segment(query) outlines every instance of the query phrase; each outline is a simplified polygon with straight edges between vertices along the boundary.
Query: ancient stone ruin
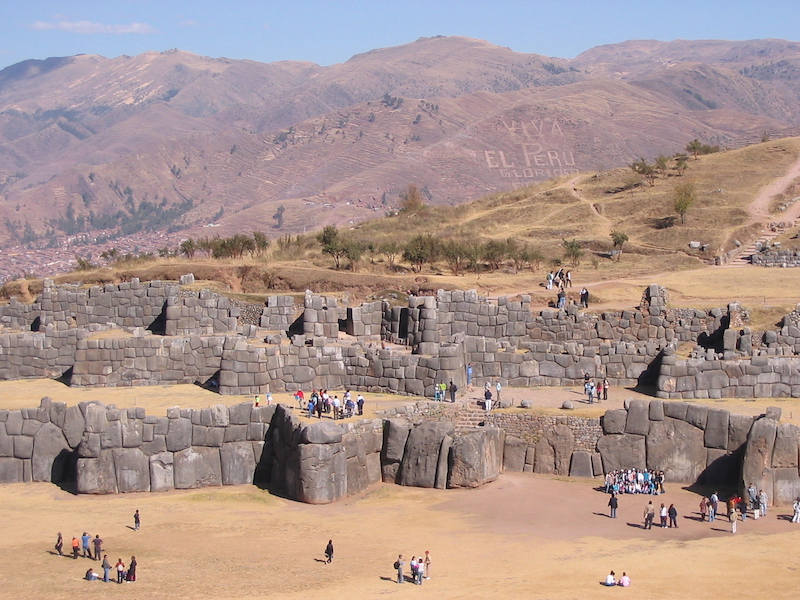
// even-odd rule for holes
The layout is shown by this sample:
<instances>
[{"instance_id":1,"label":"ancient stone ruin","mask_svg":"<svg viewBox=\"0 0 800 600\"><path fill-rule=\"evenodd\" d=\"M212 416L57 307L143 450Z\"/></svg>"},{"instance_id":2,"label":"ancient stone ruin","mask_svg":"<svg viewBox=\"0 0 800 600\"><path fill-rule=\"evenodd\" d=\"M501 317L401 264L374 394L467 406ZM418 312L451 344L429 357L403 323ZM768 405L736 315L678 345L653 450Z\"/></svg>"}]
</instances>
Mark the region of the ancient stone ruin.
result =
<instances>
[{"instance_id":1,"label":"ancient stone ruin","mask_svg":"<svg viewBox=\"0 0 800 600\"><path fill-rule=\"evenodd\" d=\"M797 428L779 423L774 414L755 420L672 400L731 397L800 397L800 311L786 315L779 329L760 332L749 329L746 311L736 303L706 311L669 308L665 289L649 285L637 309L588 313L576 306L532 312L529 296L491 301L473 291L441 291L435 296L411 296L405 306L384 300L342 307L336 299L307 292L300 303L291 296L271 296L263 305L241 304L207 291L188 291L172 283L131 281L123 284L90 287L46 285L32 305L13 300L0 308L0 379L55 377L72 386L120 386L198 383L223 394L240 395L315 388L364 390L433 397L435 383L453 381L463 389L467 364L472 364L475 381L496 380L509 387L579 385L584 375L607 378L615 387L654 383L659 401L630 403L625 411L609 411L602 420L499 413L465 426L458 410L425 403L371 422L304 425L286 408L217 405L203 410L173 408L163 417L93 404L70 407L46 400L39 408L0 412L0 481L58 481L73 477L79 492L106 493L259 482L279 488L289 497L308 502L329 502L357 492L380 480L425 487L471 487L494 480L502 469L595 477L622 466L662 468L671 479L688 483L756 480L781 501L797 493ZM679 359L677 349L689 346L689 358Z\"/></svg>"}]
</instances>

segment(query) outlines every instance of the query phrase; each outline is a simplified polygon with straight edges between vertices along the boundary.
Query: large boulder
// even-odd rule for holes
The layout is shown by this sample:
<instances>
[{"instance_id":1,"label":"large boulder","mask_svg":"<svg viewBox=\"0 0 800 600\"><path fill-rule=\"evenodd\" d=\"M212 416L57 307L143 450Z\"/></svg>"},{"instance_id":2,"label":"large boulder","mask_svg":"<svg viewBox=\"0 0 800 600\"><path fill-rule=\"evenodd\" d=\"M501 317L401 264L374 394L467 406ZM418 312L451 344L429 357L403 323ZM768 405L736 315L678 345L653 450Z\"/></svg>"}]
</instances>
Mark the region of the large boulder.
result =
<instances>
[{"instance_id":1,"label":"large boulder","mask_svg":"<svg viewBox=\"0 0 800 600\"><path fill-rule=\"evenodd\" d=\"M574 446L574 434L571 429L564 425L557 425L554 429L548 430L543 438L538 441L535 448L534 472L548 474L569 475L570 464Z\"/></svg>"},{"instance_id":2,"label":"large boulder","mask_svg":"<svg viewBox=\"0 0 800 600\"><path fill-rule=\"evenodd\" d=\"M34 438L34 444L32 458L32 481L53 482L63 481L67 477L71 458L71 449L64 436L62 430L50 422L41 425Z\"/></svg>"},{"instance_id":3,"label":"large boulder","mask_svg":"<svg viewBox=\"0 0 800 600\"><path fill-rule=\"evenodd\" d=\"M771 419L761 418L754 422L749 433L745 450L742 472L742 488L746 488L751 482L755 484L756 488L768 490L773 489L772 456L777 434L777 422Z\"/></svg>"},{"instance_id":4,"label":"large boulder","mask_svg":"<svg viewBox=\"0 0 800 600\"><path fill-rule=\"evenodd\" d=\"M777 430L771 465L773 468L788 467L797 469L798 465L798 441L800 434L800 430L796 425L785 423L778 425Z\"/></svg>"},{"instance_id":5,"label":"large boulder","mask_svg":"<svg viewBox=\"0 0 800 600\"><path fill-rule=\"evenodd\" d=\"M505 471L514 472L522 472L525 464L525 460L528 444L523 440L514 436L508 435L505 438L505 442L503 456L503 466Z\"/></svg>"},{"instance_id":6,"label":"large boulder","mask_svg":"<svg viewBox=\"0 0 800 600\"><path fill-rule=\"evenodd\" d=\"M597 443L597 450L601 453L603 467L606 472L621 469L633 468L642 469L646 468L646 459L645 436L622 434L620 435L607 435L600 438Z\"/></svg>"},{"instance_id":7,"label":"large boulder","mask_svg":"<svg viewBox=\"0 0 800 600\"><path fill-rule=\"evenodd\" d=\"M687 412L685 421L701 429L705 429L707 423L707 419L709 411L709 407L707 406L695 404L689 404L687 408Z\"/></svg>"},{"instance_id":8,"label":"large boulder","mask_svg":"<svg viewBox=\"0 0 800 600\"><path fill-rule=\"evenodd\" d=\"M704 445L704 432L700 429L681 420L665 417L665 421L652 421L650 432L646 440L647 468L664 472L667 481L694 483L705 469L707 457Z\"/></svg>"},{"instance_id":9,"label":"large boulder","mask_svg":"<svg viewBox=\"0 0 800 600\"><path fill-rule=\"evenodd\" d=\"M747 442L748 435L755 419L754 417L745 415L732 414L729 416L728 437L727 449L732 452L740 449L744 450L744 446Z\"/></svg>"},{"instance_id":10,"label":"large boulder","mask_svg":"<svg viewBox=\"0 0 800 600\"><path fill-rule=\"evenodd\" d=\"M447 488L474 488L497 479L500 473L505 432L500 428L485 427L468 430L455 436L450 454L450 465Z\"/></svg>"},{"instance_id":11,"label":"large boulder","mask_svg":"<svg viewBox=\"0 0 800 600\"><path fill-rule=\"evenodd\" d=\"M178 452L186 449L190 447L192 443L192 436L193 432L191 419L187 418L176 418L174 419L169 419L168 430L166 436L166 445L167 451L174 452Z\"/></svg>"},{"instance_id":12,"label":"large boulder","mask_svg":"<svg viewBox=\"0 0 800 600\"><path fill-rule=\"evenodd\" d=\"M650 426L649 411L649 403L644 400L632 400L628 408L625 429L625 433L640 435L647 435Z\"/></svg>"},{"instance_id":13,"label":"large boulder","mask_svg":"<svg viewBox=\"0 0 800 600\"><path fill-rule=\"evenodd\" d=\"M627 417L627 411L623 409L607 410L601 419L603 431L605 435L614 434L620 434L625 433L625 428Z\"/></svg>"},{"instance_id":14,"label":"large boulder","mask_svg":"<svg viewBox=\"0 0 800 600\"><path fill-rule=\"evenodd\" d=\"M152 492L166 491L174 489L174 472L173 468L174 460L174 455L170 452L160 452L149 457L150 476L151 488Z\"/></svg>"},{"instance_id":15,"label":"large boulder","mask_svg":"<svg viewBox=\"0 0 800 600\"><path fill-rule=\"evenodd\" d=\"M726 410L712 409L708 411L704 437L704 445L708 448L723 449L727 449L729 430L730 413Z\"/></svg>"},{"instance_id":16,"label":"large boulder","mask_svg":"<svg viewBox=\"0 0 800 600\"><path fill-rule=\"evenodd\" d=\"M589 478L593 477L592 456L589 452L583 451L576 451L572 453L569 476L574 477L578 477Z\"/></svg>"},{"instance_id":17,"label":"large boulder","mask_svg":"<svg viewBox=\"0 0 800 600\"><path fill-rule=\"evenodd\" d=\"M774 468L773 475L774 482L772 496L769 498L774 505L791 505L796 498L800 498L800 478L797 468L783 468Z\"/></svg>"},{"instance_id":18,"label":"large boulder","mask_svg":"<svg viewBox=\"0 0 800 600\"><path fill-rule=\"evenodd\" d=\"M411 430L406 445L406 449L401 462L399 482L401 485L428 488L435 488L437 467L442 444L446 436L454 436L454 427L452 423L446 422L425 421Z\"/></svg>"},{"instance_id":19,"label":"large boulder","mask_svg":"<svg viewBox=\"0 0 800 600\"><path fill-rule=\"evenodd\" d=\"M298 447L299 468L297 483L297 500L313 504L324 504L333 502L345 496L347 489L347 469L345 452L342 443L334 444L303 444Z\"/></svg>"},{"instance_id":20,"label":"large boulder","mask_svg":"<svg viewBox=\"0 0 800 600\"><path fill-rule=\"evenodd\" d=\"M113 450L114 465L117 483L118 492L122 493L129 492L143 492L150 491L150 466L148 458L139 448L119 448Z\"/></svg>"},{"instance_id":21,"label":"large boulder","mask_svg":"<svg viewBox=\"0 0 800 600\"><path fill-rule=\"evenodd\" d=\"M23 460L10 457L0 458L0 483L19 483L23 482Z\"/></svg>"},{"instance_id":22,"label":"large boulder","mask_svg":"<svg viewBox=\"0 0 800 600\"><path fill-rule=\"evenodd\" d=\"M187 489L221 485L222 479L219 448L210 447L191 447L174 453L174 485L176 489Z\"/></svg>"},{"instance_id":23,"label":"large boulder","mask_svg":"<svg viewBox=\"0 0 800 600\"><path fill-rule=\"evenodd\" d=\"M453 444L453 438L447 434L443 440L439 455L437 466L435 485L436 489L446 489L448 479L450 454Z\"/></svg>"},{"instance_id":24,"label":"large boulder","mask_svg":"<svg viewBox=\"0 0 800 600\"><path fill-rule=\"evenodd\" d=\"M301 443L329 444L341 442L343 436L342 427L338 424L331 421L319 421L303 428L301 435Z\"/></svg>"},{"instance_id":25,"label":"large boulder","mask_svg":"<svg viewBox=\"0 0 800 600\"><path fill-rule=\"evenodd\" d=\"M220 452L222 483L225 485L235 485L252 484L256 465L252 442L242 441L222 444Z\"/></svg>"},{"instance_id":26,"label":"large boulder","mask_svg":"<svg viewBox=\"0 0 800 600\"><path fill-rule=\"evenodd\" d=\"M539 439L534 447L534 453L533 472L543 474L551 474L555 473L555 453L553 448L546 436Z\"/></svg>"},{"instance_id":27,"label":"large boulder","mask_svg":"<svg viewBox=\"0 0 800 600\"><path fill-rule=\"evenodd\" d=\"M77 479L76 481L78 493L87 494L111 494L117 492L116 479L112 450L103 450L98 458L79 458L77 462Z\"/></svg>"},{"instance_id":28,"label":"large boulder","mask_svg":"<svg viewBox=\"0 0 800 600\"><path fill-rule=\"evenodd\" d=\"M688 408L688 404L684 402L676 402L668 401L663 404L664 416L682 420L686 420Z\"/></svg>"},{"instance_id":29,"label":"large boulder","mask_svg":"<svg viewBox=\"0 0 800 600\"><path fill-rule=\"evenodd\" d=\"M384 422L384 441L382 453L382 458L385 463L401 462L405 451L405 447L412 427L410 423L403 419L386 419Z\"/></svg>"},{"instance_id":30,"label":"large boulder","mask_svg":"<svg viewBox=\"0 0 800 600\"><path fill-rule=\"evenodd\" d=\"M85 408L85 417L86 431L93 433L105 433L108 422L106 408L104 405L97 403L88 403Z\"/></svg>"},{"instance_id":31,"label":"large boulder","mask_svg":"<svg viewBox=\"0 0 800 600\"><path fill-rule=\"evenodd\" d=\"M64 434L70 447L75 448L80 442L86 427L85 419L79 406L71 406L66 408L63 429Z\"/></svg>"}]
</instances>

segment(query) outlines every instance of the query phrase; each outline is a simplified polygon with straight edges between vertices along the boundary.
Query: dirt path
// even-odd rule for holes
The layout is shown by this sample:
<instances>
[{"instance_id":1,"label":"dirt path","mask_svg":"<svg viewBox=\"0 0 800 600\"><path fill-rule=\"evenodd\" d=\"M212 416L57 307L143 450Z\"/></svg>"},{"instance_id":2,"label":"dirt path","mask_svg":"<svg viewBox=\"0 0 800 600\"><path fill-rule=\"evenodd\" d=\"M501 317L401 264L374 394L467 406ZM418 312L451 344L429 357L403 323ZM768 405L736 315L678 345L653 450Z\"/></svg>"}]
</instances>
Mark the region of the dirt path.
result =
<instances>
[{"instance_id":1,"label":"dirt path","mask_svg":"<svg viewBox=\"0 0 800 600\"><path fill-rule=\"evenodd\" d=\"M777 195L783 192L790 187L793 182L800 177L800 156L794 163L786 173L786 174L761 189L752 203L747 207L747 211L751 218L750 223L769 221L774 219L775 215L769 211L772 199ZM800 217L800 203L792 203L781 216L780 220L793 220Z\"/></svg>"}]
</instances>

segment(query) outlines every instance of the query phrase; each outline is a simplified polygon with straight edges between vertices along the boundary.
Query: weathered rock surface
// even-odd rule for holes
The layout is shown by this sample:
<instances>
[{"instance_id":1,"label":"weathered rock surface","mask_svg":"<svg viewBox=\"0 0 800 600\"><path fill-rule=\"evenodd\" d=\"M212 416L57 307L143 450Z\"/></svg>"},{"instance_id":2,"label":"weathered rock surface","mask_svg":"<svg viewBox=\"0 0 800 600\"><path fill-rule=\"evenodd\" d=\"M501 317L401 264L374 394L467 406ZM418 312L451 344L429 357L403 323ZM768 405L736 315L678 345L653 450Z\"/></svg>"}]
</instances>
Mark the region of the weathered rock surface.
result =
<instances>
[{"instance_id":1,"label":"weathered rock surface","mask_svg":"<svg viewBox=\"0 0 800 600\"><path fill-rule=\"evenodd\" d=\"M666 481L687 482L694 482L705 469L707 456L703 443L704 432L700 429L680 420L665 417L665 421L652 421L650 432L646 439L647 468L664 471Z\"/></svg>"},{"instance_id":2,"label":"weathered rock surface","mask_svg":"<svg viewBox=\"0 0 800 600\"><path fill-rule=\"evenodd\" d=\"M341 442L332 444L304 444L299 446L298 500L313 504L320 504L329 503L345 496L347 488L346 473L346 459Z\"/></svg>"},{"instance_id":3,"label":"weathered rock surface","mask_svg":"<svg viewBox=\"0 0 800 600\"><path fill-rule=\"evenodd\" d=\"M71 449L64 436L61 429L49 422L42 425L35 435L32 457L32 477L34 481L51 482L63 481L66 477L69 469Z\"/></svg>"},{"instance_id":4,"label":"weathered rock surface","mask_svg":"<svg viewBox=\"0 0 800 600\"><path fill-rule=\"evenodd\" d=\"M399 481L400 485L428 488L433 488L435 484L439 455L445 436L453 436L455 427L449 422L441 422L425 421L411 430L401 464Z\"/></svg>"},{"instance_id":5,"label":"weathered rock surface","mask_svg":"<svg viewBox=\"0 0 800 600\"><path fill-rule=\"evenodd\" d=\"M525 460L528 444L523 440L508 434L505 438L505 443L503 457L503 466L505 471L514 472L522 472L525 464Z\"/></svg>"},{"instance_id":6,"label":"weathered rock surface","mask_svg":"<svg viewBox=\"0 0 800 600\"><path fill-rule=\"evenodd\" d=\"M176 489L186 489L221 485L222 481L220 458L220 452L218 448L204 447L192 447L174 453L174 485Z\"/></svg>"},{"instance_id":7,"label":"weathered rock surface","mask_svg":"<svg viewBox=\"0 0 800 600\"><path fill-rule=\"evenodd\" d=\"M768 490L773 489L773 475L771 465L773 451L777 434L777 423L774 419L761 418L754 422L748 436L742 472L742 489L746 488L751 482L755 484L756 488Z\"/></svg>"},{"instance_id":8,"label":"weathered rock surface","mask_svg":"<svg viewBox=\"0 0 800 600\"><path fill-rule=\"evenodd\" d=\"M235 485L252 484L256 463L252 443L245 441L223 443L220 450L220 456L222 483L225 485Z\"/></svg>"},{"instance_id":9,"label":"weathered rock surface","mask_svg":"<svg viewBox=\"0 0 800 600\"><path fill-rule=\"evenodd\" d=\"M117 492L116 479L112 450L103 450L98 458L79 458L77 462L77 487L78 493L95 494L109 494Z\"/></svg>"},{"instance_id":10,"label":"weathered rock surface","mask_svg":"<svg viewBox=\"0 0 800 600\"><path fill-rule=\"evenodd\" d=\"M454 437L452 449L450 453L450 466L447 488L474 488L495 480L500 474L504 433L503 429L485 427L466 431Z\"/></svg>"},{"instance_id":11,"label":"weathered rock surface","mask_svg":"<svg viewBox=\"0 0 800 600\"><path fill-rule=\"evenodd\" d=\"M122 493L129 492L143 492L150 491L150 466L148 458L139 448L119 448L112 450L118 492Z\"/></svg>"},{"instance_id":12,"label":"weathered rock surface","mask_svg":"<svg viewBox=\"0 0 800 600\"><path fill-rule=\"evenodd\" d=\"M642 469L646 468L646 458L645 437L631 434L622 434L620 435L608 435L599 439L597 443L597 449L602 456L602 461L605 472L621 469L633 468Z\"/></svg>"}]
</instances>

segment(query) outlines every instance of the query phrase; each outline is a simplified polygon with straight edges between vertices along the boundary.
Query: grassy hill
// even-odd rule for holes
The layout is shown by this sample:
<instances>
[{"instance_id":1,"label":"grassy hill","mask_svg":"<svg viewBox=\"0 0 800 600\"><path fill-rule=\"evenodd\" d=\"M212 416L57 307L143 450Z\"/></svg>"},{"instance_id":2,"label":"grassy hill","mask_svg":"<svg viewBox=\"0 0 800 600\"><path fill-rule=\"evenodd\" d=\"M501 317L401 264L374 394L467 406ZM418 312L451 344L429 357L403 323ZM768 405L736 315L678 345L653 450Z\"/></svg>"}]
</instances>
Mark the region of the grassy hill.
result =
<instances>
[{"instance_id":1,"label":"grassy hill","mask_svg":"<svg viewBox=\"0 0 800 600\"><path fill-rule=\"evenodd\" d=\"M692 272L703 268L714 255L732 248L736 239L747 244L766 224L750 214L762 188L784 175L799 157L800 138L791 138L689 159L684 174L669 168L649 183L630 169L617 169L552 180L456 206L424 206L337 230L341 241L355 241L362 246L357 262L342 256L337 270L330 255L324 254L316 232L282 238L270 246L263 256L215 259L198 250L191 259L175 256L156 259L121 259L107 267L86 269L57 277L58 282L80 280L87 284L120 281L132 278L176 280L182 273L193 272L202 285L247 301L259 301L271 293L302 292L307 289L329 293L346 293L356 298L402 297L405 292L453 288L475 288L489 294L527 292L544 304L553 294L542 287L546 272L559 263L573 271L577 285L592 284L595 302L610 305L635 303L645 283L669 280L679 296L696 305L705 297L729 301L737 298L773 295L781 305L792 306L793 285L773 289L774 276L763 268L738 269L735 278L729 269L709 268L700 279L709 284L705 293ZM442 257L417 269L401 256L404 248L417 236L477 245L514 240L518 247L529 246L528 260L516 263L510 254L498 260L494 268L485 255L477 255L456 276ZM697 198L682 225L674 209L674 186L692 182ZM31 298L40 290L40 281L26 280L5 285L1 294ZM800 194L800 182L791 182L776 196L766 198L767 220L779 204ZM618 261L611 257L611 231L624 232L629 238ZM565 256L564 240L578 242L582 255L574 261ZM384 245L394 243L397 256L392 265ZM705 251L688 247L691 240L709 245ZM784 283L796 275L781 273Z\"/></svg>"}]
</instances>

